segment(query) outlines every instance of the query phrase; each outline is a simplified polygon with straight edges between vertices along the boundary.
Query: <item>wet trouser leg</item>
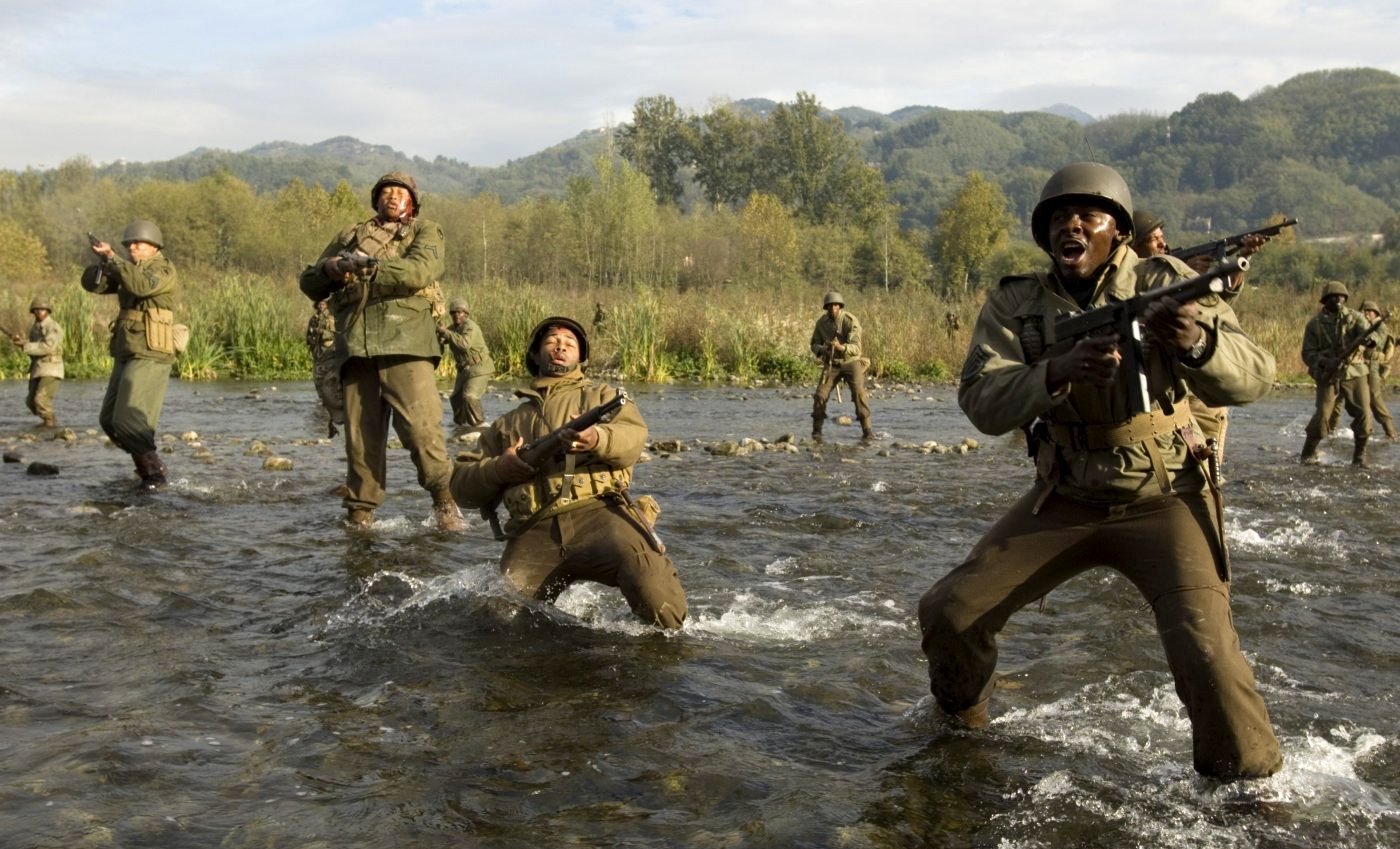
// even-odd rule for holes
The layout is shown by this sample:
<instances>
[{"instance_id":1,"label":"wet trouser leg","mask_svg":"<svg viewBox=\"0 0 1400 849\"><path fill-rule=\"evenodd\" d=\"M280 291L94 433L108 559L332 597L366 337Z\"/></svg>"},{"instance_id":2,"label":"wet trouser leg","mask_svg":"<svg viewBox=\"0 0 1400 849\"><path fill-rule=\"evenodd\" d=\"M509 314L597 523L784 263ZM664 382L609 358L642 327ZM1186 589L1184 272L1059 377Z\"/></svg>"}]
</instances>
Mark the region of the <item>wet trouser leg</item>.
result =
<instances>
[{"instance_id":1,"label":"wet trouser leg","mask_svg":"<svg viewBox=\"0 0 1400 849\"><path fill-rule=\"evenodd\" d=\"M442 408L435 381L432 360L406 357L351 358L341 371L346 413L347 496L343 502L348 509L374 509L384 502L387 467L387 441L390 422L417 468L419 484L437 499L450 500L448 489L451 471L442 424Z\"/></svg>"},{"instance_id":2,"label":"wet trouser leg","mask_svg":"<svg viewBox=\"0 0 1400 849\"><path fill-rule=\"evenodd\" d=\"M1372 371L1367 378L1370 398L1370 403L1373 420L1379 424L1388 438L1393 439L1397 438L1397 431L1391 414L1385 401L1385 379L1378 372Z\"/></svg>"},{"instance_id":3,"label":"wet trouser leg","mask_svg":"<svg viewBox=\"0 0 1400 849\"><path fill-rule=\"evenodd\" d=\"M581 508L541 521L507 544L501 560L501 572L519 591L550 602L575 581L585 580L619 588L634 614L644 621L669 629L680 628L687 614L687 604L675 565L667 556L656 551L632 519L617 504L605 503L595 507Z\"/></svg>"},{"instance_id":4,"label":"wet trouser leg","mask_svg":"<svg viewBox=\"0 0 1400 849\"><path fill-rule=\"evenodd\" d=\"M944 711L955 714L990 697L997 655L996 637L1012 613L1074 575L1098 565L1122 572L1151 604L1176 688L1192 722L1195 768L1204 774L1228 778L1270 775L1282 765L1278 745L1251 672L1242 655L1230 615L1228 585L1209 502L1203 494L1172 496L1116 508L1081 503L1051 495L1038 515L1031 512L1039 493L1033 492L1019 500L974 548L968 559L932 587L920 602L920 620L933 694Z\"/></svg>"},{"instance_id":5,"label":"wet trouser leg","mask_svg":"<svg viewBox=\"0 0 1400 849\"><path fill-rule=\"evenodd\" d=\"M54 377L34 377L29 379L28 393L26 399L26 405L30 412L47 422L55 418L53 399L57 391L61 379Z\"/></svg>"},{"instance_id":6,"label":"wet trouser leg","mask_svg":"<svg viewBox=\"0 0 1400 849\"><path fill-rule=\"evenodd\" d=\"M490 382L490 375L471 376L465 372L459 372L450 398L454 424L475 427L486 421L481 401Z\"/></svg>"},{"instance_id":7,"label":"wet trouser leg","mask_svg":"<svg viewBox=\"0 0 1400 849\"><path fill-rule=\"evenodd\" d=\"M319 397L333 424L343 426L345 422L345 412L340 373L334 356L319 356L313 367L313 380Z\"/></svg>"},{"instance_id":8,"label":"wet trouser leg","mask_svg":"<svg viewBox=\"0 0 1400 849\"><path fill-rule=\"evenodd\" d=\"M155 438L170 374L170 363L141 358L115 362L99 414L99 422L103 430L119 448L133 455L142 455L156 450Z\"/></svg>"},{"instance_id":9,"label":"wet trouser leg","mask_svg":"<svg viewBox=\"0 0 1400 849\"><path fill-rule=\"evenodd\" d=\"M826 410L830 396L836 386L841 374L841 370L839 366L834 365L830 368L824 369L813 397L813 409L812 414L814 435L820 433L824 422L827 417Z\"/></svg>"},{"instance_id":10,"label":"wet trouser leg","mask_svg":"<svg viewBox=\"0 0 1400 849\"><path fill-rule=\"evenodd\" d=\"M865 384L865 378L866 368L864 360L858 358L842 364L841 375L850 389L858 420L862 426L863 431L871 431L871 411L869 405L869 396Z\"/></svg>"}]
</instances>

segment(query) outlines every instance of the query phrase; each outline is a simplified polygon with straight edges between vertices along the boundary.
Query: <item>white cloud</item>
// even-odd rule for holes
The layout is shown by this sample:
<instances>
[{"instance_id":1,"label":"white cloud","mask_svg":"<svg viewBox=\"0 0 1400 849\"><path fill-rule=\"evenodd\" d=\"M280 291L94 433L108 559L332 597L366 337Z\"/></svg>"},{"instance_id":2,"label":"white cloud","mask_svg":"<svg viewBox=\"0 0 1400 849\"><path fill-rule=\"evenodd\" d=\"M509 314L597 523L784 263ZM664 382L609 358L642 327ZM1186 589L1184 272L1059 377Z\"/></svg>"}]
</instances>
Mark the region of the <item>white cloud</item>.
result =
<instances>
[{"instance_id":1,"label":"white cloud","mask_svg":"<svg viewBox=\"0 0 1400 849\"><path fill-rule=\"evenodd\" d=\"M608 121L626 121L637 97L666 93L686 109L704 110L714 97L790 99L799 91L812 92L826 107L859 106L887 112L913 103L958 108L1031 109L1065 101L1097 116L1126 111L1172 112L1203 92L1232 91L1243 97L1309 69L1366 66L1400 72L1393 46L1400 31L1400 10L1373 0L1343 0L1330 4L1191 0L1154 7L1082 0L1051 4L1019 0L990 5L913 2L680 1L551 3L538 0L426 0L416 5L301 0L192 3L163 0L107 0L103 2L1 0L0 109L8 130L0 141L0 167L50 166L79 153L101 161L165 159L199 146L239 149L276 138L308 143L343 134L426 157L442 154L485 165L523 156Z\"/></svg>"}]
</instances>

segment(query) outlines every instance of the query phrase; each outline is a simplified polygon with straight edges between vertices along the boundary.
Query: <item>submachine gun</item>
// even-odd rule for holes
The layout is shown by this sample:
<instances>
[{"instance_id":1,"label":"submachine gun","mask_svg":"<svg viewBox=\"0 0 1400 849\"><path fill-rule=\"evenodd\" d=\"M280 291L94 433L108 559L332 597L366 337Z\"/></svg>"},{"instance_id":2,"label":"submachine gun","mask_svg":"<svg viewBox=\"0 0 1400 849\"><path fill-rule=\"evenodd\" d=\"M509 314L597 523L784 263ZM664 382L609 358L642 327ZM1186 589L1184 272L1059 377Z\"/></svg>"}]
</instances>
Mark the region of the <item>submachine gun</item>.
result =
<instances>
[{"instance_id":1,"label":"submachine gun","mask_svg":"<svg viewBox=\"0 0 1400 849\"><path fill-rule=\"evenodd\" d=\"M1149 412L1150 404L1145 366L1141 346L1141 332L1138 319L1151 303L1168 297L1182 303L1192 302L1211 294L1218 294L1224 290L1226 279L1249 268L1247 258L1236 257L1217 265L1201 275L1164 286L1144 291L1126 300L1112 302L1085 312L1061 317L1054 322L1055 344L1072 343L1082 337L1115 332L1120 339L1121 368L1134 377L1129 386L1129 414L1134 415Z\"/></svg>"},{"instance_id":2,"label":"submachine gun","mask_svg":"<svg viewBox=\"0 0 1400 849\"><path fill-rule=\"evenodd\" d=\"M1280 223L1232 235L1216 240L1185 248L1181 248L1168 251L1169 255L1185 261L1195 257L1208 254L1212 256L1214 262L1222 262L1237 252L1245 239L1251 236L1260 236L1271 238L1279 235L1284 228L1298 225L1298 219L1290 218Z\"/></svg>"},{"instance_id":3,"label":"submachine gun","mask_svg":"<svg viewBox=\"0 0 1400 849\"><path fill-rule=\"evenodd\" d=\"M1363 347L1374 347L1375 342L1371 337L1390 316L1390 312L1386 311L1361 334L1342 349L1334 363L1325 371L1321 384L1329 384L1339 382L1345 371L1348 361L1355 352Z\"/></svg>"},{"instance_id":4,"label":"submachine gun","mask_svg":"<svg viewBox=\"0 0 1400 849\"><path fill-rule=\"evenodd\" d=\"M623 407L632 400L628 392L620 391L612 399L588 410L547 434L522 446L517 451L517 456L527 464L538 469L543 461L557 454L562 454L566 446L562 435L564 431L581 432L597 424L610 422ZM501 529L496 511L504 494L504 490L489 503L481 508L480 514L490 525L496 540L507 539Z\"/></svg>"}]
</instances>

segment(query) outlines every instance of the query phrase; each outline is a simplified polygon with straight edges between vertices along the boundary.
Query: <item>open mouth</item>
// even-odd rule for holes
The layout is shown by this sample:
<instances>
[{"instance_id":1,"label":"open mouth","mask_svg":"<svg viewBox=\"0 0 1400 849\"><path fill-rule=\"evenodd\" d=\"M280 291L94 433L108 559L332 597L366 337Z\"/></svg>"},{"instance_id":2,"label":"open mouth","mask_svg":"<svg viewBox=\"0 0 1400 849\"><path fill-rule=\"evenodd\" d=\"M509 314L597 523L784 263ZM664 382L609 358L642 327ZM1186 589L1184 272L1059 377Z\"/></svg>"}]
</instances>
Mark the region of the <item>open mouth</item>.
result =
<instances>
[{"instance_id":1,"label":"open mouth","mask_svg":"<svg viewBox=\"0 0 1400 849\"><path fill-rule=\"evenodd\" d=\"M1082 243L1075 241L1066 241L1061 243L1058 248L1058 255L1061 260L1070 263L1076 263L1083 258L1087 251L1087 246Z\"/></svg>"}]
</instances>

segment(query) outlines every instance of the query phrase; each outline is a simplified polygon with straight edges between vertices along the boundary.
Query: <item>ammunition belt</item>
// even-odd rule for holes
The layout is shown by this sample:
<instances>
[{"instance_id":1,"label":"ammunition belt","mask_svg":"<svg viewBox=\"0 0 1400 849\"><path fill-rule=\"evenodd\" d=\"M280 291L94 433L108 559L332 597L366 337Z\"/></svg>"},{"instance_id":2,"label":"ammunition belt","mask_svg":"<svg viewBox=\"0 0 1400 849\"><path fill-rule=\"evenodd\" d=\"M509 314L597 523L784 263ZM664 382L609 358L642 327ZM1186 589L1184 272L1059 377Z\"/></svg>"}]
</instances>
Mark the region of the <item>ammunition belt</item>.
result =
<instances>
[{"instance_id":1,"label":"ammunition belt","mask_svg":"<svg viewBox=\"0 0 1400 849\"><path fill-rule=\"evenodd\" d=\"M1176 406L1170 416L1159 409L1137 415L1123 422L1112 424L1067 424L1046 422L1049 437L1055 444L1072 449L1094 451L1137 444L1188 426L1193 421L1189 407L1184 401Z\"/></svg>"}]
</instances>

